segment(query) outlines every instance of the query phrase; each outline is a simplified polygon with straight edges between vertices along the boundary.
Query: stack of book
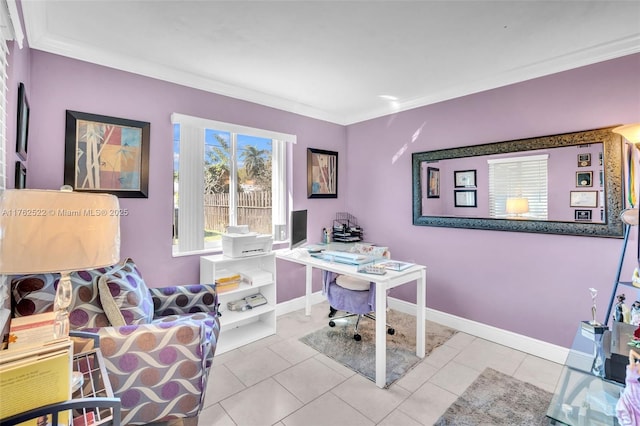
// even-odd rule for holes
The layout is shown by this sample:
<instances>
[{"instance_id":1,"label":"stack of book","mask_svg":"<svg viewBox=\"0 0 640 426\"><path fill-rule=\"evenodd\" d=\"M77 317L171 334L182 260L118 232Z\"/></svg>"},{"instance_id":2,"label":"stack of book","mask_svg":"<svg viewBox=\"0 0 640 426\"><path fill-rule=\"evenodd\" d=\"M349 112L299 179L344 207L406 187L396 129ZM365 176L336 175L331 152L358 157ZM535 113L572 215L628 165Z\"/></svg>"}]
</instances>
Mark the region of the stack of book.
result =
<instances>
[{"instance_id":1,"label":"stack of book","mask_svg":"<svg viewBox=\"0 0 640 426\"><path fill-rule=\"evenodd\" d=\"M68 337L55 339L53 335L53 313L45 313L11 320L9 335L9 348L0 352L0 420L21 413L50 404L66 401L71 398L72 342ZM69 412L62 412L58 419L59 424L69 424ZM24 423L37 425L39 419L34 419Z\"/></svg>"},{"instance_id":2,"label":"stack of book","mask_svg":"<svg viewBox=\"0 0 640 426\"><path fill-rule=\"evenodd\" d=\"M230 272L225 270L220 270L217 274L215 281L217 291L220 293L236 289L239 287L242 278L239 273Z\"/></svg>"}]
</instances>

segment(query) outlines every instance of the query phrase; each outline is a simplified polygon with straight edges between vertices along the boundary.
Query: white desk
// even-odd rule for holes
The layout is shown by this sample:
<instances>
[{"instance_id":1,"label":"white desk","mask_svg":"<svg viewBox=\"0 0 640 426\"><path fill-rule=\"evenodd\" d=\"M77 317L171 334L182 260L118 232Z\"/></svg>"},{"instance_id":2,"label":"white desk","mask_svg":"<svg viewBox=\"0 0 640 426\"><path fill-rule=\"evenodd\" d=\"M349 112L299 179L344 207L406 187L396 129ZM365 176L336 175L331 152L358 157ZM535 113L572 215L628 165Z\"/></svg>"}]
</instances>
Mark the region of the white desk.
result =
<instances>
[{"instance_id":1,"label":"white desk","mask_svg":"<svg viewBox=\"0 0 640 426\"><path fill-rule=\"evenodd\" d=\"M426 287L426 267L421 265L415 265L403 271L398 272L390 271L383 275L366 274L357 272L357 266L331 262L305 255L296 250L277 253L277 258L301 264L306 266L305 314L310 315L311 311L312 277L312 269L316 268L370 281L375 283L376 299L376 361L376 385L381 388L386 387L386 290L414 281L417 281L416 326L416 354L420 359L425 357L425 309Z\"/></svg>"}]
</instances>

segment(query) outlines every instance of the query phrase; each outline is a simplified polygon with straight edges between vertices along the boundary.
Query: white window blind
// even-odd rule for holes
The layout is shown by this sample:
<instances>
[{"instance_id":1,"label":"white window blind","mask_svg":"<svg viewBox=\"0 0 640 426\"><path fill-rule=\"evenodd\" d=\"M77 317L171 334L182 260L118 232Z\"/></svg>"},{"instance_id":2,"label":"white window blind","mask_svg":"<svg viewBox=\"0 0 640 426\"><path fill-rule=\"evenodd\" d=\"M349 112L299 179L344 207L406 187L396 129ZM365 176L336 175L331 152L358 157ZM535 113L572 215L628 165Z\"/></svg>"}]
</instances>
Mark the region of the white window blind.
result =
<instances>
[{"instance_id":1,"label":"white window blind","mask_svg":"<svg viewBox=\"0 0 640 426\"><path fill-rule=\"evenodd\" d=\"M537 155L488 160L489 170L489 213L492 218L502 218L517 216L529 219L546 220L548 216L548 186L547 182L548 170L548 154ZM516 206L515 212L513 206Z\"/></svg>"}]
</instances>

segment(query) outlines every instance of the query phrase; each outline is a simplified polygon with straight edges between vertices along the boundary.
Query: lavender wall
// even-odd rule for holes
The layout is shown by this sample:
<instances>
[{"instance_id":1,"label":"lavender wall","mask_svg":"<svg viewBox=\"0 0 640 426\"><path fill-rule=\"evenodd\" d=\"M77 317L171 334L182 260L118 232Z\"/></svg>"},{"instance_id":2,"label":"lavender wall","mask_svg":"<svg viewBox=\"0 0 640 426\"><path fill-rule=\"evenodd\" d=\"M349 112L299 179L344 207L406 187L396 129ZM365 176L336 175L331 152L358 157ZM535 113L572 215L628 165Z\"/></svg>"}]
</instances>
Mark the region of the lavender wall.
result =
<instances>
[{"instance_id":1,"label":"lavender wall","mask_svg":"<svg viewBox=\"0 0 640 426\"><path fill-rule=\"evenodd\" d=\"M570 345L579 321L589 318L591 301L588 287L599 288L598 303L602 317L614 281L622 240L613 239L412 226L411 153L431 150L578 131L640 121L640 54L630 56L444 102L348 126L347 156L349 177L346 186L348 193L347 208L360 219L371 240L391 246L393 257L427 265L427 303L428 307L546 341L566 346ZM636 237L634 232L624 267L623 278L630 277L634 266ZM394 296L415 302L415 290L406 286L393 290ZM633 291L626 288L628 300L633 300Z\"/></svg>"},{"instance_id":2,"label":"lavender wall","mask_svg":"<svg viewBox=\"0 0 640 426\"><path fill-rule=\"evenodd\" d=\"M37 51L24 50L11 57L10 88L25 80L31 105L28 169L28 187L57 189L63 182L65 109L74 110L151 122L150 186L148 199L121 199L122 206L129 209L130 215L122 219L122 256L134 257L151 287L198 281L198 256L171 258L172 190L172 139L170 113L176 112L296 134L299 142L293 149L293 209L309 209L310 238L317 241L322 227L329 226L336 211L347 210L359 218L369 240L390 246L395 257L428 265L427 305L432 308L565 346L570 345L577 323L589 315L590 300L588 286L600 289L599 306L605 306L614 276L622 241L610 239L421 227L411 226L411 153L421 151L554 134L640 121L640 54L344 127L221 96ZM306 198L306 147L339 151L339 199L331 200ZM288 300L304 293L304 269L278 261L278 301ZM415 292L409 285L394 290L392 295L415 302ZM628 276L635 264L631 247L623 275ZM9 138L15 138L15 124L9 123Z\"/></svg>"},{"instance_id":3,"label":"lavender wall","mask_svg":"<svg viewBox=\"0 0 640 426\"><path fill-rule=\"evenodd\" d=\"M339 176L343 177L338 200L306 199L306 147L345 152L346 130L341 126L214 94L38 51L32 50L29 57L31 77L30 92L31 112L28 181L28 188L58 189L63 183L65 131L65 109L151 122L149 199L120 199L121 206L131 212L121 220L121 257L132 257L139 266L148 284L153 287L199 282L199 256L173 258L171 254L171 241L173 206L173 151L171 113L175 112L297 135L299 141L293 148L293 209L309 209L309 227L312 239L319 242L321 229L330 224L335 212L343 210L346 193L342 186L346 183L346 162L339 163ZM279 301L304 294L304 273L301 268L285 264L279 266Z\"/></svg>"}]
</instances>

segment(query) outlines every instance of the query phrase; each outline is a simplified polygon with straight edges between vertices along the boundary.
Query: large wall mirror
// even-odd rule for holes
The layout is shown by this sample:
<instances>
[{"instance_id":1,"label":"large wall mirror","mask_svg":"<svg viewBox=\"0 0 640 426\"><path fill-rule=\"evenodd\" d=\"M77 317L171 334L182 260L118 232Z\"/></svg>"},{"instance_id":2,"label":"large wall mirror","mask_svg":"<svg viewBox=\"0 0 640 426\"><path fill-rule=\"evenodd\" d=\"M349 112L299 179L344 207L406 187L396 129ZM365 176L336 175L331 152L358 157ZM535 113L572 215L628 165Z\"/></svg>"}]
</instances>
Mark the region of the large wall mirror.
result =
<instances>
[{"instance_id":1,"label":"large wall mirror","mask_svg":"<svg viewBox=\"0 0 640 426\"><path fill-rule=\"evenodd\" d=\"M623 226L619 216L623 208L624 189L622 175L622 137L612 132L611 127L580 132L416 153L412 154L413 200L413 225L562 234L622 238Z\"/></svg>"}]
</instances>

